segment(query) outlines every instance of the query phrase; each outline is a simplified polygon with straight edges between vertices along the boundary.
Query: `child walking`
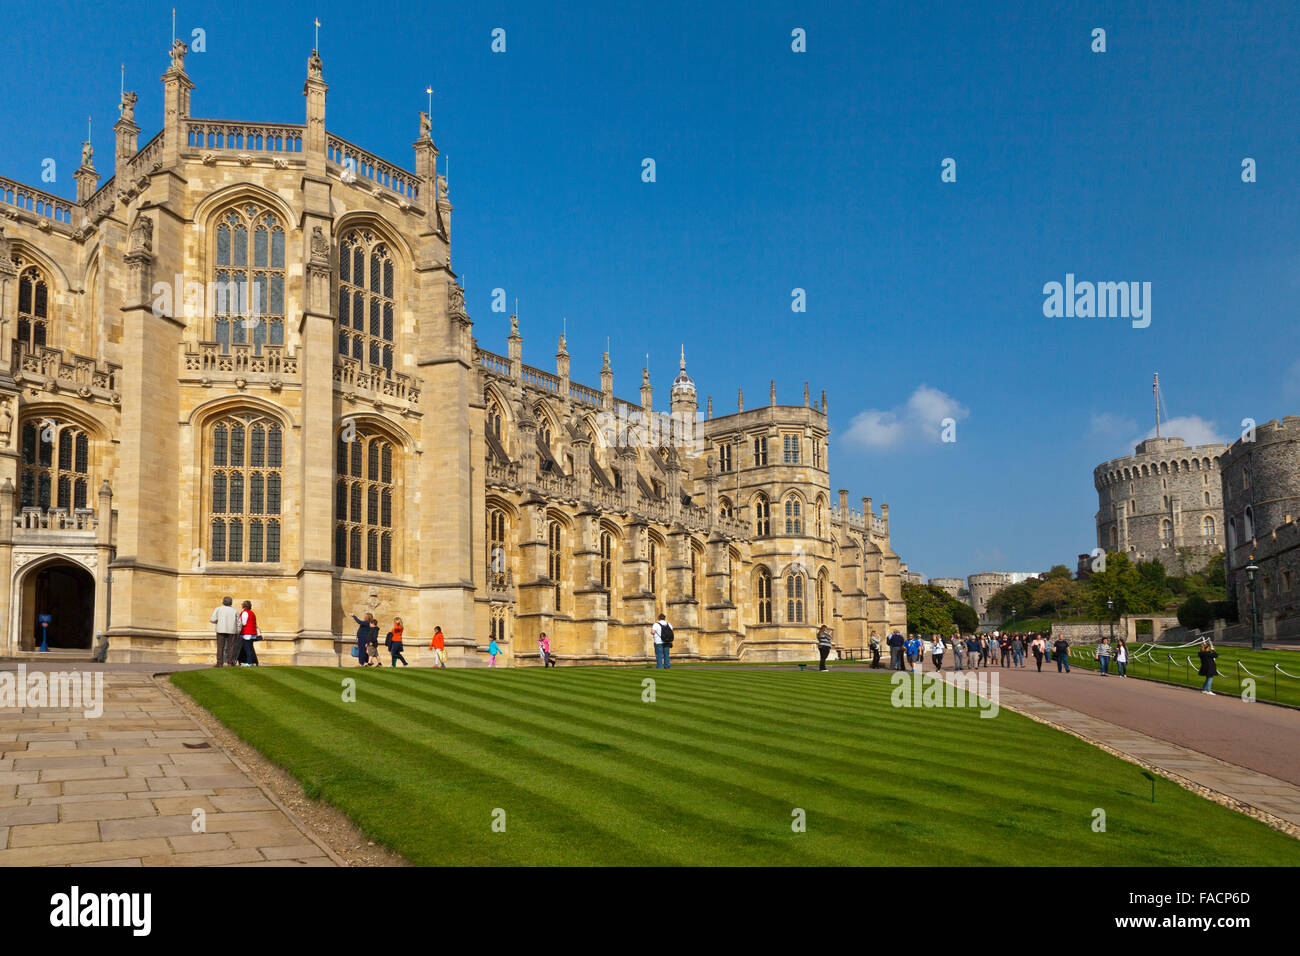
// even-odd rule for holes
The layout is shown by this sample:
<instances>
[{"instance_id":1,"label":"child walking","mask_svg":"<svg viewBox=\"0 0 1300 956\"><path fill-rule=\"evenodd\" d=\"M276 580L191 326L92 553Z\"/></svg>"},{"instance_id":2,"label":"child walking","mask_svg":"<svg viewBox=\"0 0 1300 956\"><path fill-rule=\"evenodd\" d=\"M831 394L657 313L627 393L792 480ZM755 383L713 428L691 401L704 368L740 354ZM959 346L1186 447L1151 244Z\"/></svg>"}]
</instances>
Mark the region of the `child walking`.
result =
<instances>
[{"instance_id":1,"label":"child walking","mask_svg":"<svg viewBox=\"0 0 1300 956\"><path fill-rule=\"evenodd\" d=\"M494 637L490 641L488 648L488 652L490 656L490 661L489 666L494 668L497 667L497 658L501 651Z\"/></svg>"}]
</instances>

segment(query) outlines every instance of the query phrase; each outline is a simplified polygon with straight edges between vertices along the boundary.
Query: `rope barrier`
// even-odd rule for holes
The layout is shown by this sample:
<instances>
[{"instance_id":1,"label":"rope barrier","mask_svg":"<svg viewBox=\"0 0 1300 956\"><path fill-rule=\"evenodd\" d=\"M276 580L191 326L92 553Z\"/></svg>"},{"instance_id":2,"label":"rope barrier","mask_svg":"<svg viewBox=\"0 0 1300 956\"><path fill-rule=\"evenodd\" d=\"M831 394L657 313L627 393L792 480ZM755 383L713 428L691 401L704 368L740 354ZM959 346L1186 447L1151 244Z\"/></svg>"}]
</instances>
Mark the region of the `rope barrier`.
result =
<instances>
[{"instance_id":1,"label":"rope barrier","mask_svg":"<svg viewBox=\"0 0 1300 956\"><path fill-rule=\"evenodd\" d=\"M1300 680L1300 677L1294 676L1296 675L1291 675L1282 669L1280 665L1274 664L1275 671L1282 674L1288 678Z\"/></svg>"},{"instance_id":2,"label":"rope barrier","mask_svg":"<svg viewBox=\"0 0 1300 956\"><path fill-rule=\"evenodd\" d=\"M1238 658L1237 665L1241 670L1246 672L1248 676L1251 676L1252 678L1263 679L1249 671L1247 667L1243 664L1242 664Z\"/></svg>"}]
</instances>

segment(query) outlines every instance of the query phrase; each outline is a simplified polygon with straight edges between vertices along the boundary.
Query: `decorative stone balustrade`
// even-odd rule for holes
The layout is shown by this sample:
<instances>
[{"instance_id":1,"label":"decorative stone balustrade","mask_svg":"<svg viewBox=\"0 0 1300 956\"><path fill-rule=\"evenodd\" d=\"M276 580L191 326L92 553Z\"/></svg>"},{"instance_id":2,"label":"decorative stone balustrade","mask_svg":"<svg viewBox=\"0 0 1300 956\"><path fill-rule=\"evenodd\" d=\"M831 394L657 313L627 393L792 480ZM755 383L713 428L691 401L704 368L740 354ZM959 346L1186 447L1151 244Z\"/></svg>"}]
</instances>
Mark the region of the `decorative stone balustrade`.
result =
<instances>
[{"instance_id":1,"label":"decorative stone balustrade","mask_svg":"<svg viewBox=\"0 0 1300 956\"><path fill-rule=\"evenodd\" d=\"M65 390L74 392L86 399L99 399L116 405L120 400L116 377L120 370L119 366L109 363L100 364L93 358L74 354L68 355L58 348L43 347L33 350L25 343L16 341L13 345L12 360L15 380L21 385L54 392Z\"/></svg>"},{"instance_id":2,"label":"decorative stone balustrade","mask_svg":"<svg viewBox=\"0 0 1300 956\"><path fill-rule=\"evenodd\" d=\"M353 176L367 179L413 202L419 200L420 180L413 174L381 159L353 144L336 136L327 136L327 160L338 167L341 177L346 170Z\"/></svg>"}]
</instances>

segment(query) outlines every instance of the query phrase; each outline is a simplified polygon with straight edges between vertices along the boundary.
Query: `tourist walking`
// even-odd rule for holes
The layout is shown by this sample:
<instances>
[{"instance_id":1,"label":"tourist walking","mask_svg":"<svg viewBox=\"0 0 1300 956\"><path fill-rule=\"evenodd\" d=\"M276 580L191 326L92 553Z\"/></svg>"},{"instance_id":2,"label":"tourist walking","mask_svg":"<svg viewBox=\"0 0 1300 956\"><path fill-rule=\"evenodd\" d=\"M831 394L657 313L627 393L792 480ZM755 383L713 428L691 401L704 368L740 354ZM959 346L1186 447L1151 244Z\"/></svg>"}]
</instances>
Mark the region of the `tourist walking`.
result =
<instances>
[{"instance_id":1,"label":"tourist walking","mask_svg":"<svg viewBox=\"0 0 1300 956\"><path fill-rule=\"evenodd\" d=\"M1003 634L1000 638L999 644L1000 656L1000 667L1011 667L1011 639L1009 635Z\"/></svg>"},{"instance_id":2,"label":"tourist walking","mask_svg":"<svg viewBox=\"0 0 1300 956\"><path fill-rule=\"evenodd\" d=\"M1054 645L1057 668L1059 674L1063 668L1065 673L1069 673L1070 669L1068 656L1069 652L1069 644L1063 635L1057 639Z\"/></svg>"},{"instance_id":3,"label":"tourist walking","mask_svg":"<svg viewBox=\"0 0 1300 956\"><path fill-rule=\"evenodd\" d=\"M1109 664L1111 656L1111 648L1108 638L1103 638L1097 652L1100 674L1102 676L1108 676Z\"/></svg>"},{"instance_id":4,"label":"tourist walking","mask_svg":"<svg viewBox=\"0 0 1300 956\"><path fill-rule=\"evenodd\" d=\"M964 668L964 639L959 633L954 636L952 647L953 648L954 666L954 670L961 672Z\"/></svg>"},{"instance_id":5,"label":"tourist walking","mask_svg":"<svg viewBox=\"0 0 1300 956\"><path fill-rule=\"evenodd\" d=\"M670 653L673 640L673 630L664 613L660 613L658 619L652 627L652 635L656 660L656 669L670 669Z\"/></svg>"},{"instance_id":6,"label":"tourist walking","mask_svg":"<svg viewBox=\"0 0 1300 956\"><path fill-rule=\"evenodd\" d=\"M257 624L257 620L250 601L245 600L242 604L242 610L239 615L240 627L240 635L242 639L246 665L255 667L259 664L254 644L261 636Z\"/></svg>"},{"instance_id":7,"label":"tourist walking","mask_svg":"<svg viewBox=\"0 0 1300 956\"><path fill-rule=\"evenodd\" d=\"M905 646L908 670L914 672L920 672L921 643L917 635L911 634Z\"/></svg>"},{"instance_id":8,"label":"tourist walking","mask_svg":"<svg viewBox=\"0 0 1300 956\"><path fill-rule=\"evenodd\" d=\"M1118 643L1115 656L1118 676L1127 677L1126 671L1128 659L1126 643L1122 638Z\"/></svg>"},{"instance_id":9,"label":"tourist walking","mask_svg":"<svg viewBox=\"0 0 1300 956\"><path fill-rule=\"evenodd\" d=\"M434 654L435 666L445 669L447 656L445 650L445 639L442 630L440 626L436 626L429 648Z\"/></svg>"},{"instance_id":10,"label":"tourist walking","mask_svg":"<svg viewBox=\"0 0 1300 956\"><path fill-rule=\"evenodd\" d=\"M371 632L373 628L377 635L378 628L371 613L366 613L364 620L353 614L352 618L358 625L356 636L356 656L358 660L358 665L364 667L369 665L370 657L368 649L372 644Z\"/></svg>"},{"instance_id":11,"label":"tourist walking","mask_svg":"<svg viewBox=\"0 0 1300 956\"><path fill-rule=\"evenodd\" d=\"M497 657L501 654L501 650L495 638L491 637L489 643L488 648L488 652L490 659L488 667L497 668Z\"/></svg>"},{"instance_id":12,"label":"tourist walking","mask_svg":"<svg viewBox=\"0 0 1300 956\"><path fill-rule=\"evenodd\" d=\"M1012 643L1012 655L1016 667L1024 667L1025 643L1022 635L1018 634L1014 636Z\"/></svg>"},{"instance_id":13,"label":"tourist walking","mask_svg":"<svg viewBox=\"0 0 1300 956\"><path fill-rule=\"evenodd\" d=\"M1217 654L1211 641L1204 641L1198 653L1200 661L1199 675L1205 678L1201 693L1216 696L1212 689L1213 678L1218 674L1216 662Z\"/></svg>"},{"instance_id":14,"label":"tourist walking","mask_svg":"<svg viewBox=\"0 0 1300 956\"><path fill-rule=\"evenodd\" d=\"M881 651L881 643L878 635L872 633L870 640L870 646L872 657L872 661L871 668L878 669L880 665Z\"/></svg>"},{"instance_id":15,"label":"tourist walking","mask_svg":"<svg viewBox=\"0 0 1300 956\"><path fill-rule=\"evenodd\" d=\"M990 637L986 634L981 637L979 641L979 664L987 667L989 658Z\"/></svg>"},{"instance_id":16,"label":"tourist walking","mask_svg":"<svg viewBox=\"0 0 1300 956\"><path fill-rule=\"evenodd\" d=\"M1036 662L1037 671L1041 672L1044 655L1044 640L1037 634L1031 642L1031 649Z\"/></svg>"},{"instance_id":17,"label":"tourist walking","mask_svg":"<svg viewBox=\"0 0 1300 956\"><path fill-rule=\"evenodd\" d=\"M405 667L410 665L403 656L403 640L404 626L401 619L397 616L394 620L393 630L389 633L389 647L392 667L396 667L399 659Z\"/></svg>"},{"instance_id":18,"label":"tourist walking","mask_svg":"<svg viewBox=\"0 0 1300 956\"><path fill-rule=\"evenodd\" d=\"M224 596L221 604L213 612L209 621L215 625L217 667L234 666L238 647L240 629L239 614L233 607L233 600L231 596Z\"/></svg>"},{"instance_id":19,"label":"tourist walking","mask_svg":"<svg viewBox=\"0 0 1300 956\"><path fill-rule=\"evenodd\" d=\"M946 649L943 636L936 633L934 642L931 646L932 663L936 671L941 671L942 667L943 659Z\"/></svg>"},{"instance_id":20,"label":"tourist walking","mask_svg":"<svg viewBox=\"0 0 1300 956\"><path fill-rule=\"evenodd\" d=\"M826 662L832 646L832 638L829 629L823 624L817 634L817 639L818 651L820 659L819 664L819 671L827 671Z\"/></svg>"},{"instance_id":21,"label":"tourist walking","mask_svg":"<svg viewBox=\"0 0 1300 956\"><path fill-rule=\"evenodd\" d=\"M551 645L548 637L545 632L541 632L538 639L539 652L545 667L551 667L556 666L555 658L551 652Z\"/></svg>"}]
</instances>

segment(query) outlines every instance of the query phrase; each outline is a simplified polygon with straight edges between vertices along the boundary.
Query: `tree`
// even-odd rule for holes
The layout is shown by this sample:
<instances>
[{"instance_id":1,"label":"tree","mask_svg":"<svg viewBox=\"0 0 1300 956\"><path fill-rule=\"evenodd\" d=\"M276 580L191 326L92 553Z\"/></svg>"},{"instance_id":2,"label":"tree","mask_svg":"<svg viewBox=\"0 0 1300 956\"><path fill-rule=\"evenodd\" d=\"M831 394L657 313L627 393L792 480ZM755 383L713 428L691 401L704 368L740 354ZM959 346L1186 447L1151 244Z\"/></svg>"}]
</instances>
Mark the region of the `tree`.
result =
<instances>
[{"instance_id":1,"label":"tree","mask_svg":"<svg viewBox=\"0 0 1300 956\"><path fill-rule=\"evenodd\" d=\"M1178 608L1177 615L1179 623L1184 627L1192 630L1201 631L1207 629L1213 622L1214 610L1211 604L1199 595L1193 595Z\"/></svg>"},{"instance_id":2,"label":"tree","mask_svg":"<svg viewBox=\"0 0 1300 956\"><path fill-rule=\"evenodd\" d=\"M1079 587L1067 574L1066 576L1051 576L1040 584L1034 593L1035 612L1051 615L1059 615L1061 608L1078 600Z\"/></svg>"},{"instance_id":3,"label":"tree","mask_svg":"<svg viewBox=\"0 0 1300 956\"><path fill-rule=\"evenodd\" d=\"M978 626L978 618L974 609L966 603L951 598L949 608L953 622L959 632L969 634L975 632Z\"/></svg>"},{"instance_id":4,"label":"tree","mask_svg":"<svg viewBox=\"0 0 1300 956\"><path fill-rule=\"evenodd\" d=\"M907 625L909 633L924 634L940 634L950 637L955 631L952 618L947 603L949 596L937 587L904 584L902 590L907 609Z\"/></svg>"}]
</instances>

